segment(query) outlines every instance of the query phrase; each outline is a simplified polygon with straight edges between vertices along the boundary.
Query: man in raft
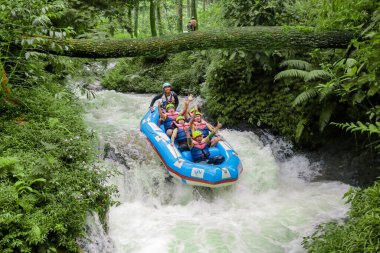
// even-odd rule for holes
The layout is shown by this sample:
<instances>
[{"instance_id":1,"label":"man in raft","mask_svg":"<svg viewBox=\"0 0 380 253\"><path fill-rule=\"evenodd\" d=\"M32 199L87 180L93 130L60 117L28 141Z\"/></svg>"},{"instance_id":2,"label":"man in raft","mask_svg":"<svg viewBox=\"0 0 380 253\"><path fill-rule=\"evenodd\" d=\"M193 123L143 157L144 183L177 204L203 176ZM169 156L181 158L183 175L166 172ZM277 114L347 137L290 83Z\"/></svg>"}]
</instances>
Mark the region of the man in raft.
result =
<instances>
[{"instance_id":1,"label":"man in raft","mask_svg":"<svg viewBox=\"0 0 380 253\"><path fill-rule=\"evenodd\" d=\"M195 163L205 161L210 164L219 164L223 162L225 157L221 156L217 156L212 158L210 158L210 154L208 145L207 145L215 134L222 126L222 124L218 123L217 125L211 133L205 138L203 138L202 133L201 131L197 130L192 133L192 139L190 136L189 131L189 127L185 127L185 131L187 139L187 143L189 148L190 149L193 160Z\"/></svg>"},{"instance_id":2,"label":"man in raft","mask_svg":"<svg viewBox=\"0 0 380 253\"><path fill-rule=\"evenodd\" d=\"M161 106L162 106L164 110L168 104L172 104L175 106L175 110L176 110L179 104L179 100L177 94L171 90L171 84L167 82L165 82L162 87L163 88L163 92L154 97L151 102L150 107L151 112L155 111L154 110L153 106L155 102L155 101L160 100L161 102Z\"/></svg>"}]
</instances>

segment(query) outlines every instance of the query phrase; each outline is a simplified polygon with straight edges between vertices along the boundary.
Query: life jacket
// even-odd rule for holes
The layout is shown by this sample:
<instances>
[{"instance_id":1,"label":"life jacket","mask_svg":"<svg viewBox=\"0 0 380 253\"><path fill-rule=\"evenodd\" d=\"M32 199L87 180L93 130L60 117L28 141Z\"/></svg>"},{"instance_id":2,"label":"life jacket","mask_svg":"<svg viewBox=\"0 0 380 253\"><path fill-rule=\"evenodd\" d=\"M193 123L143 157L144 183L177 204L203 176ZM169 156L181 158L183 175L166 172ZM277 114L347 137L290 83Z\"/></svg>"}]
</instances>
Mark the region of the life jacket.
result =
<instances>
[{"instance_id":1,"label":"life jacket","mask_svg":"<svg viewBox=\"0 0 380 253\"><path fill-rule=\"evenodd\" d=\"M174 125L172 126L176 126L178 130L177 131L176 141L178 142L185 141L187 139L185 129L184 131L185 127L185 126L189 126L188 122L183 125L179 124L174 121L172 124Z\"/></svg>"},{"instance_id":2,"label":"life jacket","mask_svg":"<svg viewBox=\"0 0 380 253\"><path fill-rule=\"evenodd\" d=\"M193 147L191 150L191 154L194 162L198 162L202 161L206 159L210 156L209 148L206 142L203 139L200 143L193 140Z\"/></svg>"},{"instance_id":3,"label":"life jacket","mask_svg":"<svg viewBox=\"0 0 380 253\"><path fill-rule=\"evenodd\" d=\"M202 133L203 137L207 137L209 135L210 131L210 130L207 125L205 121L202 118L201 122L196 122L194 121L193 123L195 127L196 130L200 130Z\"/></svg>"},{"instance_id":4,"label":"life jacket","mask_svg":"<svg viewBox=\"0 0 380 253\"><path fill-rule=\"evenodd\" d=\"M169 96L166 96L166 95L164 92L161 98L162 102L161 107L162 105L162 108L166 109L166 105L169 104L174 104L175 102L174 96L174 92L172 91L171 91Z\"/></svg>"},{"instance_id":5,"label":"life jacket","mask_svg":"<svg viewBox=\"0 0 380 253\"><path fill-rule=\"evenodd\" d=\"M163 123L164 125L165 130L166 130L170 129L173 122L175 122L176 118L180 115L179 114L178 112L171 113L165 112L165 116L166 114L167 116Z\"/></svg>"}]
</instances>

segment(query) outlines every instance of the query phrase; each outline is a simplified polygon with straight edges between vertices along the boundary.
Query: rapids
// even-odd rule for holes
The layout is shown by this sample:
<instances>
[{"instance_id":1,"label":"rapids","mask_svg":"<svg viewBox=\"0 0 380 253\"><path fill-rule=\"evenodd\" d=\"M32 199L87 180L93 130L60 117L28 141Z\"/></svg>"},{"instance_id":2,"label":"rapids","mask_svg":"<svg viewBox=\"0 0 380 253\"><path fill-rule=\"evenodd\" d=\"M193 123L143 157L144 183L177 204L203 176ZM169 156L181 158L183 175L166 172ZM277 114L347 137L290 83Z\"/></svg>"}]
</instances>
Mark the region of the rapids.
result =
<instances>
[{"instance_id":1,"label":"rapids","mask_svg":"<svg viewBox=\"0 0 380 253\"><path fill-rule=\"evenodd\" d=\"M315 225L331 220L344 218L348 207L341 198L348 189L348 185L333 181L317 181L313 180L323 169L319 163L311 163L304 155L294 154L289 143L268 135L265 142L252 132L223 129L221 133L237 151L243 163L244 171L235 185L225 188L213 190L182 185L179 181L170 178L160 160L139 130L139 121L148 109L152 95L125 94L109 91L97 91L95 99L90 100L82 99L86 112L86 121L90 129L96 132L99 137L102 148L109 144L120 159L104 159L105 165L116 167L122 174L112 180L118 187L120 205L111 208L108 215L108 233L104 232L96 215L89 216L87 230L88 240L83 249L89 253L106 252L216 252L249 252L258 253L305 252L301 244L303 237L311 234Z\"/></svg>"}]
</instances>

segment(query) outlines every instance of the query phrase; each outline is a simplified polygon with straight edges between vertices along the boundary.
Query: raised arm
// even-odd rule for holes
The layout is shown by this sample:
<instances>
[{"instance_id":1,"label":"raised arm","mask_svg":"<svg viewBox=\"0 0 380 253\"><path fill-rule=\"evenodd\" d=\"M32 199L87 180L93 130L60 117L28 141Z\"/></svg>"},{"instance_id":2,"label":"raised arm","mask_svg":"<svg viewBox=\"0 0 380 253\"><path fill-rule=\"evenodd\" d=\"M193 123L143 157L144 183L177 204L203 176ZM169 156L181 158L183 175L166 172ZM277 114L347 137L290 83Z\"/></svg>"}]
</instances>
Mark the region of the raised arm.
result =
<instances>
[{"instance_id":1,"label":"raised arm","mask_svg":"<svg viewBox=\"0 0 380 253\"><path fill-rule=\"evenodd\" d=\"M207 143L211 140L211 139L218 131L222 126L222 124L218 122L217 126L216 126L212 132L203 140Z\"/></svg>"},{"instance_id":2,"label":"raised arm","mask_svg":"<svg viewBox=\"0 0 380 253\"><path fill-rule=\"evenodd\" d=\"M206 125L209 129L210 131L214 131L215 129L216 128L209 123L205 121Z\"/></svg>"},{"instance_id":3,"label":"raised arm","mask_svg":"<svg viewBox=\"0 0 380 253\"><path fill-rule=\"evenodd\" d=\"M189 119L191 119L189 123L189 125L190 129L194 132L195 131L195 127L193 123L194 123L194 115Z\"/></svg>"},{"instance_id":4,"label":"raised arm","mask_svg":"<svg viewBox=\"0 0 380 253\"><path fill-rule=\"evenodd\" d=\"M171 138L171 145L174 146L175 140L175 139L177 136L178 128L175 128L173 131Z\"/></svg>"},{"instance_id":5,"label":"raised arm","mask_svg":"<svg viewBox=\"0 0 380 253\"><path fill-rule=\"evenodd\" d=\"M180 115L186 115L189 105L190 101L188 100L186 100L185 103L185 105L183 109L179 114Z\"/></svg>"},{"instance_id":6,"label":"raised arm","mask_svg":"<svg viewBox=\"0 0 380 253\"><path fill-rule=\"evenodd\" d=\"M161 100L158 104L158 111L161 118L165 120L166 119L166 115L162 112L161 104Z\"/></svg>"},{"instance_id":7,"label":"raised arm","mask_svg":"<svg viewBox=\"0 0 380 253\"><path fill-rule=\"evenodd\" d=\"M188 97L185 102L185 106L183 110L181 111L180 115L186 115L187 113L190 102L194 99L191 93L189 96L188 94Z\"/></svg>"},{"instance_id":8,"label":"raised arm","mask_svg":"<svg viewBox=\"0 0 380 253\"><path fill-rule=\"evenodd\" d=\"M190 150L193 148L193 143L191 137L189 133L189 127L187 126L185 126L185 131L187 139L187 143Z\"/></svg>"}]
</instances>

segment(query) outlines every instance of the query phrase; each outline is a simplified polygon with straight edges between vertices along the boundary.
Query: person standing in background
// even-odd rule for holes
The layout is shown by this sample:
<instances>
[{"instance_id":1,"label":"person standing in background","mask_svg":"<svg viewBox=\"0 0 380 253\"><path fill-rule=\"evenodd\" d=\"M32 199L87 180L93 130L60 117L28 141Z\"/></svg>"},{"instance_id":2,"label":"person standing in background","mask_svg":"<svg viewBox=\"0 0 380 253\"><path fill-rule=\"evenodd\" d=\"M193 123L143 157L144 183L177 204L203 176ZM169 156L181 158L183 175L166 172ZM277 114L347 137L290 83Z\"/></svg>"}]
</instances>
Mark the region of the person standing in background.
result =
<instances>
[{"instance_id":1,"label":"person standing in background","mask_svg":"<svg viewBox=\"0 0 380 253\"><path fill-rule=\"evenodd\" d=\"M192 31L196 31L197 29L197 22L194 16L192 17L191 18L188 25L189 26L189 30Z\"/></svg>"}]
</instances>

